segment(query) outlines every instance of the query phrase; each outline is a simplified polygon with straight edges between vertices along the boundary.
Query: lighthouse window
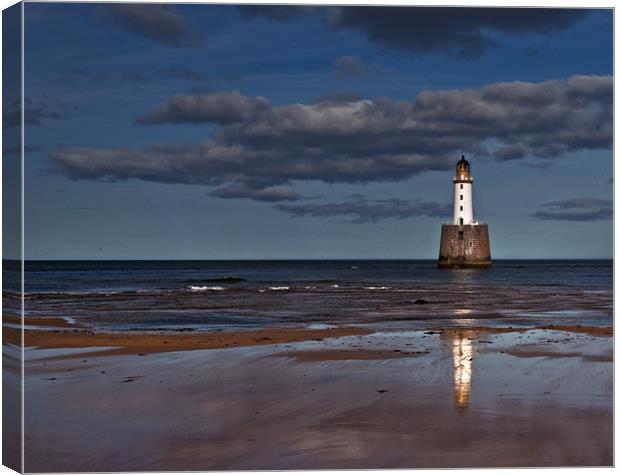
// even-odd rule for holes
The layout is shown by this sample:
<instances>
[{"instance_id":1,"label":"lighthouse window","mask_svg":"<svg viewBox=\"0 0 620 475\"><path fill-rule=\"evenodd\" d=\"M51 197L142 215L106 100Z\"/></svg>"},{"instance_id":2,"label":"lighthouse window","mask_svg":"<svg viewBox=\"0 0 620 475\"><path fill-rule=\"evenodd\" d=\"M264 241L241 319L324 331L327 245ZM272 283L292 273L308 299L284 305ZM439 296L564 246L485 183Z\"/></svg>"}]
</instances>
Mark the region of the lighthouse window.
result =
<instances>
[{"instance_id":1,"label":"lighthouse window","mask_svg":"<svg viewBox=\"0 0 620 475\"><path fill-rule=\"evenodd\" d=\"M460 200L463 200L463 195L460 195Z\"/></svg>"},{"instance_id":2,"label":"lighthouse window","mask_svg":"<svg viewBox=\"0 0 620 475\"><path fill-rule=\"evenodd\" d=\"M463 211L463 206L460 206L460 211Z\"/></svg>"},{"instance_id":3,"label":"lighthouse window","mask_svg":"<svg viewBox=\"0 0 620 475\"><path fill-rule=\"evenodd\" d=\"M460 184L460 189L463 189L463 184Z\"/></svg>"}]
</instances>

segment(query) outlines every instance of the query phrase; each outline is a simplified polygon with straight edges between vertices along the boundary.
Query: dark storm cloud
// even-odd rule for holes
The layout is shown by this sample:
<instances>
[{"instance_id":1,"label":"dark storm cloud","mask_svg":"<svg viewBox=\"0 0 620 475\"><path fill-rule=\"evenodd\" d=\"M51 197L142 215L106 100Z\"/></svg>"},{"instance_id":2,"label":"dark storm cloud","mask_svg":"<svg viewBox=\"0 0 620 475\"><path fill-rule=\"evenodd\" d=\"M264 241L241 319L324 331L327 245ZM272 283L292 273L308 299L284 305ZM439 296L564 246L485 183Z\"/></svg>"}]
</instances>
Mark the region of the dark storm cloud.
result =
<instances>
[{"instance_id":1,"label":"dark storm cloud","mask_svg":"<svg viewBox=\"0 0 620 475\"><path fill-rule=\"evenodd\" d=\"M148 39L174 46L181 46L189 44L190 32L189 26L184 18L174 6L160 4L111 4L101 8L120 26L143 36Z\"/></svg>"},{"instance_id":2,"label":"dark storm cloud","mask_svg":"<svg viewBox=\"0 0 620 475\"><path fill-rule=\"evenodd\" d=\"M243 96L238 91L220 92L206 95L174 95L157 109L137 119L137 123L144 124L175 123L216 123L224 125L232 123L251 120L269 108L268 101L262 97L250 98Z\"/></svg>"},{"instance_id":3,"label":"dark storm cloud","mask_svg":"<svg viewBox=\"0 0 620 475\"><path fill-rule=\"evenodd\" d=\"M544 220L585 221L591 221L612 219L613 215L613 201L609 199L583 198L577 198L568 200L551 202L542 204L536 212L531 215L536 218Z\"/></svg>"},{"instance_id":4,"label":"dark storm cloud","mask_svg":"<svg viewBox=\"0 0 620 475\"><path fill-rule=\"evenodd\" d=\"M36 101L30 98L26 97L24 101L24 124L27 125L37 126L42 125L43 121L48 119L55 120L61 120L65 118L64 113L60 112L45 102ZM14 101L3 114L3 129L21 126L21 101Z\"/></svg>"},{"instance_id":5,"label":"dark storm cloud","mask_svg":"<svg viewBox=\"0 0 620 475\"><path fill-rule=\"evenodd\" d=\"M260 199L269 196L291 199L273 186L290 186L295 181L317 180L327 183L360 183L403 180L428 170L448 170L462 153L475 156L497 153L497 160L527 158L531 161L557 159L568 153L583 150L610 149L612 141L612 98L613 78L609 76L582 76L539 83L499 83L476 89L421 92L413 101L396 101L388 98L335 101L330 99L310 104L294 103L275 107L262 97L246 97L235 91L193 96L174 96L157 109L138 120L141 124L192 123L219 124L219 129L213 138L199 145L156 147L140 150L73 149L57 150L52 155L56 170L74 179L143 180L170 183L190 183L221 187L216 193L220 196ZM247 190L263 190L258 195Z\"/></svg>"},{"instance_id":6,"label":"dark storm cloud","mask_svg":"<svg viewBox=\"0 0 620 475\"><path fill-rule=\"evenodd\" d=\"M241 7L242 15L249 18L261 16L279 21L287 21L305 14L319 12L330 29L337 30L345 29L360 32L370 40L384 47L402 51L428 53L433 52L446 53L468 58L481 56L487 49L498 46L491 33L510 34L537 34L546 35L566 30L586 16L586 11L577 9L485 8L423 7L331 7L321 8L303 7L255 6Z\"/></svg>"},{"instance_id":7,"label":"dark storm cloud","mask_svg":"<svg viewBox=\"0 0 620 475\"><path fill-rule=\"evenodd\" d=\"M488 48L497 46L496 42L486 34L489 30L506 34L517 33L537 33L546 34L566 30L584 16L584 12L579 10L545 9L471 8L438 8L416 7L401 8L387 7L335 7L330 9L327 19L328 23L332 28L357 30L363 33L371 40L390 48L418 52L446 52L466 57L478 57Z\"/></svg>"},{"instance_id":8,"label":"dark storm cloud","mask_svg":"<svg viewBox=\"0 0 620 475\"><path fill-rule=\"evenodd\" d=\"M334 217L338 216L348 218L349 222L356 223L375 222L387 218L403 219L423 216L437 218L447 217L453 209L449 203L427 202L416 200L391 199L381 200L368 200L359 198L352 201L320 204L315 203L297 204L290 205L285 204L274 205L275 208L288 213L295 217L311 216L316 217Z\"/></svg>"}]
</instances>

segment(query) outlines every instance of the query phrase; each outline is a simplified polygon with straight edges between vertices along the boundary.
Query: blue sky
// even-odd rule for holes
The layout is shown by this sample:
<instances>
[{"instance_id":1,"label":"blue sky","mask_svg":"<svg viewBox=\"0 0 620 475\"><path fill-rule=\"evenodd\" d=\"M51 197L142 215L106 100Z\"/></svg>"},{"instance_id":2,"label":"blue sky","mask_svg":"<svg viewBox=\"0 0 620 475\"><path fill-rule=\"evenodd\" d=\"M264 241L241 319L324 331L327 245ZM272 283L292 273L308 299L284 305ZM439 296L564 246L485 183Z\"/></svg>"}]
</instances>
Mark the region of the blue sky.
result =
<instances>
[{"instance_id":1,"label":"blue sky","mask_svg":"<svg viewBox=\"0 0 620 475\"><path fill-rule=\"evenodd\" d=\"M493 258L609 258L612 253L612 11L604 10L395 9L212 6L208 5L25 4L26 180L26 257L32 259L437 258L440 228L450 215L452 168L463 152L471 162L474 179L474 212L477 219L489 223Z\"/></svg>"}]
</instances>

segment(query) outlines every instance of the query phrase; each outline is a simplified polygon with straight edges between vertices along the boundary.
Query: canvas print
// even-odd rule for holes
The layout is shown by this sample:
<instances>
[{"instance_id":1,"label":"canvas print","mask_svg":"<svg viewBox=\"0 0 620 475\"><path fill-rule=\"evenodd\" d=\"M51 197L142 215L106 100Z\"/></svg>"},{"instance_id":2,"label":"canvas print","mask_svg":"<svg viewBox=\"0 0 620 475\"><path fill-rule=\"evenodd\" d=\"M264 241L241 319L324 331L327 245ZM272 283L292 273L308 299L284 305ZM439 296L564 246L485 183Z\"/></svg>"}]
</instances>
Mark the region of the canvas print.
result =
<instances>
[{"instance_id":1,"label":"canvas print","mask_svg":"<svg viewBox=\"0 0 620 475\"><path fill-rule=\"evenodd\" d=\"M19 472L87 472L613 466L613 9L545 8L133 3L22 2L3 11L3 464Z\"/></svg>"}]
</instances>

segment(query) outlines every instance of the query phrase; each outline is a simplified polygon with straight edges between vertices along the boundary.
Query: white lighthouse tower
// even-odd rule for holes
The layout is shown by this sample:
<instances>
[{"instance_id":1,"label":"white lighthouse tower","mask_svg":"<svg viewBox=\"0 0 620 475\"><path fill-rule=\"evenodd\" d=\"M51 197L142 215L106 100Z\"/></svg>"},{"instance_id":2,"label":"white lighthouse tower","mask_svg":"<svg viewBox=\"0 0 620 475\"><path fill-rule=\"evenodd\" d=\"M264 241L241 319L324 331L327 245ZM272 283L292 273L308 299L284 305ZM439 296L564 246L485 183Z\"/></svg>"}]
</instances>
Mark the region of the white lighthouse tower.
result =
<instances>
[{"instance_id":1,"label":"white lighthouse tower","mask_svg":"<svg viewBox=\"0 0 620 475\"><path fill-rule=\"evenodd\" d=\"M470 165L463 155L456 166L456 174L453 179L454 189L453 225L467 225L478 224L474 221L473 212L473 179L470 173Z\"/></svg>"}]
</instances>

